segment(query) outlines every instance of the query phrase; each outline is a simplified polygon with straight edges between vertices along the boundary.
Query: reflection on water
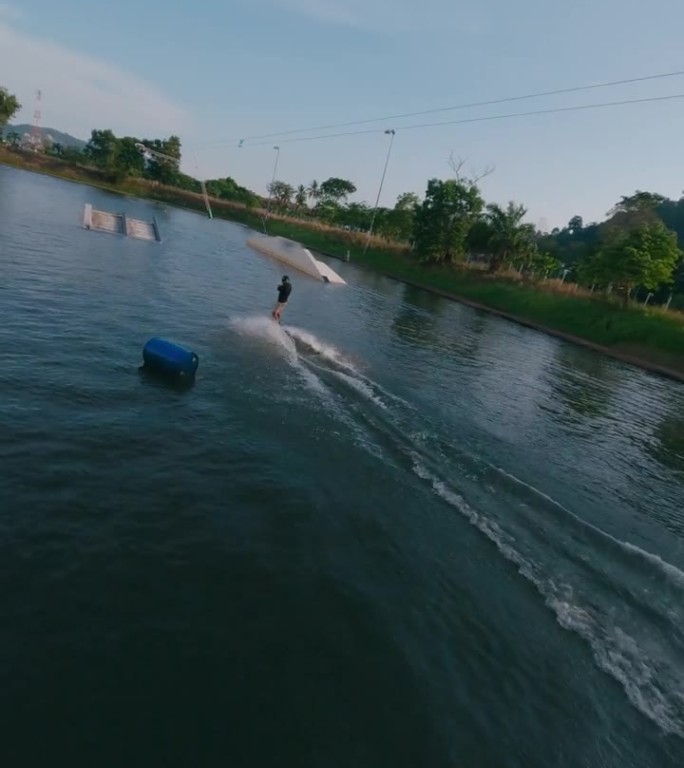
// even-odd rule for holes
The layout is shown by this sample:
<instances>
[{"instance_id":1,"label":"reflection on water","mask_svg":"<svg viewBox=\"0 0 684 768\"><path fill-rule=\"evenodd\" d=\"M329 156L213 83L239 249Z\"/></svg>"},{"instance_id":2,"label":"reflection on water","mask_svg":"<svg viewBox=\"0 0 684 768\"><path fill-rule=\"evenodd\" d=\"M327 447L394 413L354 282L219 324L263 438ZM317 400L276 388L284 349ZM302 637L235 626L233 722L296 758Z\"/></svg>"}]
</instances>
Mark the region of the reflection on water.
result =
<instances>
[{"instance_id":1,"label":"reflection on water","mask_svg":"<svg viewBox=\"0 0 684 768\"><path fill-rule=\"evenodd\" d=\"M672 404L656 428L655 433L655 440L651 447L652 455L666 466L684 475L684 415L681 411L681 407Z\"/></svg>"},{"instance_id":2,"label":"reflection on water","mask_svg":"<svg viewBox=\"0 0 684 768\"><path fill-rule=\"evenodd\" d=\"M418 288L409 284L403 284L403 294L402 299L407 304L426 311L431 314L436 318L443 314L443 313L448 306L441 297Z\"/></svg>"},{"instance_id":3,"label":"reflection on water","mask_svg":"<svg viewBox=\"0 0 684 768\"><path fill-rule=\"evenodd\" d=\"M612 402L619 384L619 374L613 361L601 355L588 355L585 350L573 345L558 345L555 352L556 364L545 373L545 378L553 392L568 408L564 410L565 418L577 420L588 418L608 417ZM572 418L567 409L575 414Z\"/></svg>"},{"instance_id":4,"label":"reflection on water","mask_svg":"<svg viewBox=\"0 0 684 768\"><path fill-rule=\"evenodd\" d=\"M195 385L196 381L196 377L182 377L174 375L168 375L150 368L142 364L138 370L139 375L141 382L148 386L171 390L175 392L182 393L190 391Z\"/></svg>"},{"instance_id":5,"label":"reflection on water","mask_svg":"<svg viewBox=\"0 0 684 768\"><path fill-rule=\"evenodd\" d=\"M488 331L487 316L483 313L467 309L461 305L448 302L436 295L410 285L402 285L401 299L391 320L391 328L396 337L411 346L419 356L425 348L442 354L455 363L461 361L475 367L478 350ZM464 372L468 370L468 366L464 366Z\"/></svg>"},{"instance_id":6,"label":"reflection on water","mask_svg":"<svg viewBox=\"0 0 684 768\"><path fill-rule=\"evenodd\" d=\"M442 343L436 331L440 310L444 302L435 296L419 290L409 285L404 285L402 291L402 300L399 304L391 324L392 331L402 340L409 344L419 346L423 345L438 346Z\"/></svg>"}]
</instances>

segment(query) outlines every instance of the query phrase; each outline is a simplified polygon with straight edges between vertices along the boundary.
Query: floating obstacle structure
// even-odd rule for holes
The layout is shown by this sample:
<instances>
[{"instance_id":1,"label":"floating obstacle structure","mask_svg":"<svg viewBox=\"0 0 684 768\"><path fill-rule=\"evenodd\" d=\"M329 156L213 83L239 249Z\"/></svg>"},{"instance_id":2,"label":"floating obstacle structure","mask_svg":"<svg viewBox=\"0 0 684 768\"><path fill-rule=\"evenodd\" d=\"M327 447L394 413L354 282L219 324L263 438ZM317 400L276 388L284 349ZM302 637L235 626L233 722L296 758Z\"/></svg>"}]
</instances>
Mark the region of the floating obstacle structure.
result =
<instances>
[{"instance_id":1,"label":"floating obstacle structure","mask_svg":"<svg viewBox=\"0 0 684 768\"><path fill-rule=\"evenodd\" d=\"M161 242L161 238L158 225L155 216L151 222L130 218L124 213L117 214L94 209L91 204L85 204L83 215L83 225L85 229L117 234L142 240Z\"/></svg>"},{"instance_id":2,"label":"floating obstacle structure","mask_svg":"<svg viewBox=\"0 0 684 768\"><path fill-rule=\"evenodd\" d=\"M143 354L144 368L149 372L167 377L182 379L190 381L194 379L199 363L198 356L193 352L162 338L153 337L144 345Z\"/></svg>"},{"instance_id":3,"label":"floating obstacle structure","mask_svg":"<svg viewBox=\"0 0 684 768\"><path fill-rule=\"evenodd\" d=\"M325 282L345 285L346 281L341 277L324 262L316 260L310 251L297 242L281 237L275 237L264 235L259 235L247 239L247 244L254 249L304 273L314 278Z\"/></svg>"}]
</instances>

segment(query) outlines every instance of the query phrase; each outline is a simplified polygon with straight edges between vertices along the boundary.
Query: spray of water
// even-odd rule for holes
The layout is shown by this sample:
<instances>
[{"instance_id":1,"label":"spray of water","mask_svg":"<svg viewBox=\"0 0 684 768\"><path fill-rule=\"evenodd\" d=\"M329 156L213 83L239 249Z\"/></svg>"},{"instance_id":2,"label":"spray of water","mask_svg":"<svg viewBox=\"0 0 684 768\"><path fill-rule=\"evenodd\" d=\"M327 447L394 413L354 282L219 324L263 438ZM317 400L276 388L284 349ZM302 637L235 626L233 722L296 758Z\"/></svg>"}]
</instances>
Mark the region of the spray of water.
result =
<instances>
[{"instance_id":1,"label":"spray of water","mask_svg":"<svg viewBox=\"0 0 684 768\"><path fill-rule=\"evenodd\" d=\"M646 604L644 591L632 591L633 603L616 606L621 599L616 580L638 584L658 576L684 603L684 573L657 555L617 539L585 521L547 495L504 470L458 451L448 451L453 466L445 468L445 452L434 450L436 435L412 429L404 403L359 371L359 367L335 347L301 328L281 327L266 317L235 318L231 323L233 330L268 345L299 373L304 384L329 404L334 398L337 415L352 431L358 444L385 462L403 454L407 467L445 503L475 526L538 592L561 626L585 639L598 667L618 681L632 704L665 732L684 737L684 651L678 643L675 623L683 619L679 612L657 616L665 627L669 621L673 632L655 629L647 622L658 607ZM479 479L482 487L492 481L512 499L506 515L496 520L491 511L481 512L457 486L459 476ZM614 573L608 574L591 563L609 559ZM539 546L539 535L545 538L546 546Z\"/></svg>"}]
</instances>

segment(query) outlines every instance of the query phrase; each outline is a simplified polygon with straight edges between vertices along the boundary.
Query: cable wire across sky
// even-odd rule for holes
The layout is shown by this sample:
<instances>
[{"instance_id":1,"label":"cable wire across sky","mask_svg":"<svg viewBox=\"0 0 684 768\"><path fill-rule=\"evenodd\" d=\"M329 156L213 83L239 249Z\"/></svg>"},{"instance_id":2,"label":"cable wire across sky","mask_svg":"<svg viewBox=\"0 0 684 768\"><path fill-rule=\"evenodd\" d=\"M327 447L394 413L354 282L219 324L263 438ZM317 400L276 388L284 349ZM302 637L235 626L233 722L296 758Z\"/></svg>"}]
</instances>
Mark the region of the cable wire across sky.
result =
<instances>
[{"instance_id":1,"label":"cable wire across sky","mask_svg":"<svg viewBox=\"0 0 684 768\"><path fill-rule=\"evenodd\" d=\"M294 139L281 139L295 134L349 127L389 121L440 113L568 94L678 77L684 75L684 69L669 72L565 88L561 88L514 96L467 103L418 111L399 113L372 118L288 130L249 136L229 142L216 142L202 145L202 148L223 147L238 142L238 146L263 146L261 139L288 141L300 141L376 132L383 129L370 129ZM631 103L679 98L675 96L657 97L650 99L629 100L596 105L587 105L504 115L438 123L420 124L408 126L397 126L402 130L443 125L449 125L488 119L499 119L536 114L549 114L555 111L569 111L573 109L585 109Z\"/></svg>"},{"instance_id":2,"label":"cable wire across sky","mask_svg":"<svg viewBox=\"0 0 684 768\"><path fill-rule=\"evenodd\" d=\"M445 126L466 124L540 115L563 113L628 105L668 101L684 99L684 93L661 96L590 104L578 105L488 116L480 116L455 120L413 124L397 128L396 132ZM321 140L350 136L363 135L386 132L382 127L355 131L350 131L307 137L292 138L280 140L280 144ZM271 145L271 142L257 142L246 146L247 148Z\"/></svg>"}]
</instances>

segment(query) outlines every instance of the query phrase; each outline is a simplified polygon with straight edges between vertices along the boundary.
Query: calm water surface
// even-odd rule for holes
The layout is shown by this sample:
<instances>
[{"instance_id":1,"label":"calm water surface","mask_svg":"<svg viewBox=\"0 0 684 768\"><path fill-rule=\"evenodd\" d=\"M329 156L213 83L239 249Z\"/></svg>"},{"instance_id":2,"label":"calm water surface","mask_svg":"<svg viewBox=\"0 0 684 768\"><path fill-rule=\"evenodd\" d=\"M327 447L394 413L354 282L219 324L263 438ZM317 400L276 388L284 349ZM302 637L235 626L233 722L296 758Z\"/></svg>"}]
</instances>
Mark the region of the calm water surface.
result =
<instances>
[{"instance_id":1,"label":"calm water surface","mask_svg":"<svg viewBox=\"0 0 684 768\"><path fill-rule=\"evenodd\" d=\"M293 273L293 296L280 330L268 318L282 268L245 247L248 230L232 224L0 167L0 751L3 765L388 767L669 768L684 764L684 387L340 262L331 264L350 282L347 287L325 286ZM147 379L138 371L144 342L158 334L193 348L201 359L196 387L182 392ZM79 226L84 203L161 222L161 246L85 231Z\"/></svg>"}]
</instances>

